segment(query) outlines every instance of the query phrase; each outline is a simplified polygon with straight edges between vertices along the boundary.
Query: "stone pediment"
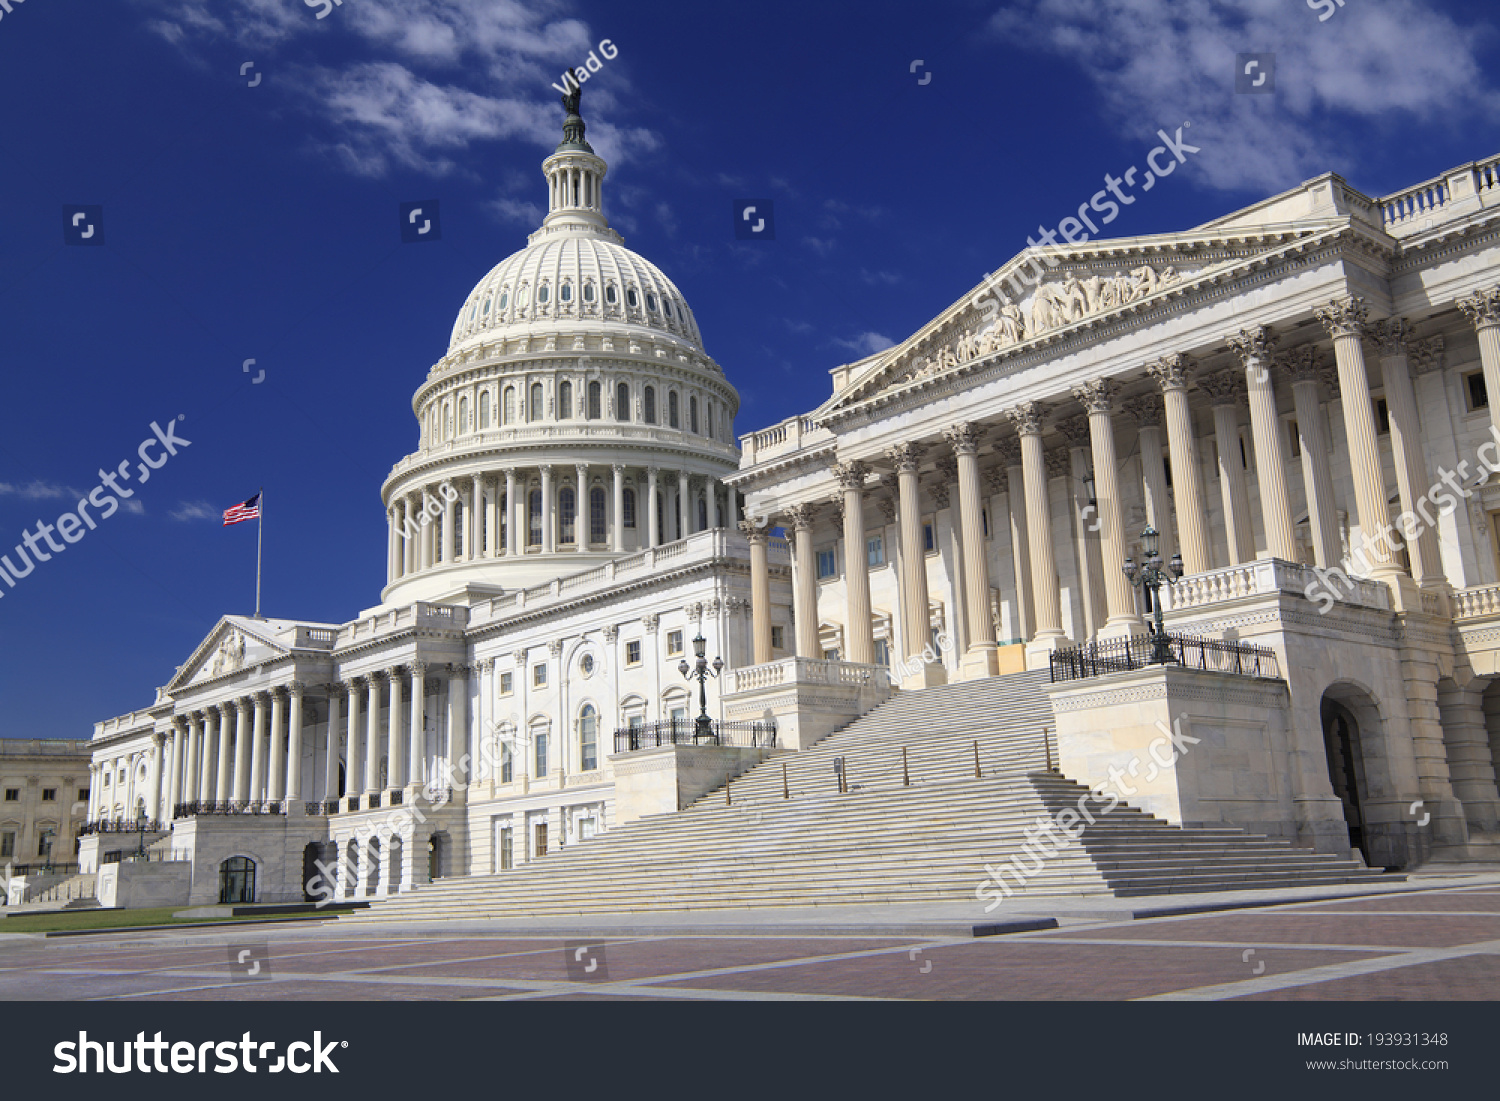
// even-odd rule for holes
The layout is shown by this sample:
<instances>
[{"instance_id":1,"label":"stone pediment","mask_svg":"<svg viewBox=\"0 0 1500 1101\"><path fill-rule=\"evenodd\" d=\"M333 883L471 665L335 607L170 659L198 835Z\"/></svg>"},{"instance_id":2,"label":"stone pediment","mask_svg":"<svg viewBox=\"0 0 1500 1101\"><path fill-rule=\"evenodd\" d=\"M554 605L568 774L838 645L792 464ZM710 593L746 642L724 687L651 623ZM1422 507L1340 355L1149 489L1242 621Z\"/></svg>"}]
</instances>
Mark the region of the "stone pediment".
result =
<instances>
[{"instance_id":1,"label":"stone pediment","mask_svg":"<svg viewBox=\"0 0 1500 1101\"><path fill-rule=\"evenodd\" d=\"M288 648L257 629L241 617L230 616L221 620L172 679L165 691L170 693L251 667L290 653Z\"/></svg>"},{"instance_id":2,"label":"stone pediment","mask_svg":"<svg viewBox=\"0 0 1500 1101\"><path fill-rule=\"evenodd\" d=\"M1225 274L1305 239L1345 227L1343 219L1240 234L1194 234L1183 237L1112 242L1093 242L1050 253L1050 260L1034 250L1020 254L908 340L891 348L877 365L865 371L815 415L815 419L928 378L1053 338L1069 329L1133 310L1153 300L1186 293L1205 281L1220 281Z\"/></svg>"}]
</instances>

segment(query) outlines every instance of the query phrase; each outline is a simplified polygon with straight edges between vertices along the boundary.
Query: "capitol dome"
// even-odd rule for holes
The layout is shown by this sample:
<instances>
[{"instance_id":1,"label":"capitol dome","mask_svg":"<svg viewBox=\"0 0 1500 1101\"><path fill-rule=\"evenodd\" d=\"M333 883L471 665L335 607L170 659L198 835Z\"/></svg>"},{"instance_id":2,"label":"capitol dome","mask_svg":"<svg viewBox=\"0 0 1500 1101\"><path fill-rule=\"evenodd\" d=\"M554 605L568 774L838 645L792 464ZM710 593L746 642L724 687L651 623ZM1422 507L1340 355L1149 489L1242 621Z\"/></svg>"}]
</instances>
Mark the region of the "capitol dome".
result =
<instances>
[{"instance_id":1,"label":"capitol dome","mask_svg":"<svg viewBox=\"0 0 1500 1101\"><path fill-rule=\"evenodd\" d=\"M542 164L549 194L548 213L525 247L503 260L480 279L457 314L447 352L418 388L411 404L420 426L418 449L394 466L382 489L390 530L386 606L418 601L478 603L734 524L738 511L735 496L721 480L739 467L734 422L740 398L704 347L701 333L681 291L657 266L627 248L604 216L602 186L608 168L585 141L577 87L562 100L568 111L562 142Z\"/></svg>"}]
</instances>

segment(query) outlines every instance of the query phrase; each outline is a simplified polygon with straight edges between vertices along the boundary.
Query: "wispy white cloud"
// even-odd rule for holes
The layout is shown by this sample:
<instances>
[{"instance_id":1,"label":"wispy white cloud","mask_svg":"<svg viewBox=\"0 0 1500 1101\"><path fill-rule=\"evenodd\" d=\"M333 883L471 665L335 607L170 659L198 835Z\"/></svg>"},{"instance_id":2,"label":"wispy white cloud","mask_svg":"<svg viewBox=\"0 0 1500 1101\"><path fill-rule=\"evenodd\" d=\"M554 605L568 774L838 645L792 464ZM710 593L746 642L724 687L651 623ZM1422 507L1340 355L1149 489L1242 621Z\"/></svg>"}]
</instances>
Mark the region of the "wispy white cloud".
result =
<instances>
[{"instance_id":1,"label":"wispy white cloud","mask_svg":"<svg viewBox=\"0 0 1500 1101\"><path fill-rule=\"evenodd\" d=\"M39 480L35 480L23 484L0 483L0 496L14 496L24 500L79 500L87 495L63 484Z\"/></svg>"},{"instance_id":2,"label":"wispy white cloud","mask_svg":"<svg viewBox=\"0 0 1500 1101\"><path fill-rule=\"evenodd\" d=\"M182 521L221 520L223 510L216 508L207 501L194 501L192 502L180 502L178 507L168 513L169 518L175 521Z\"/></svg>"},{"instance_id":3,"label":"wispy white cloud","mask_svg":"<svg viewBox=\"0 0 1500 1101\"><path fill-rule=\"evenodd\" d=\"M802 238L802 243L806 245L821 256L828 256L836 246L836 242L831 239L821 238L809 235Z\"/></svg>"},{"instance_id":4,"label":"wispy white cloud","mask_svg":"<svg viewBox=\"0 0 1500 1101\"><path fill-rule=\"evenodd\" d=\"M885 335L871 331L866 331L858 334L850 339L834 338L832 343L836 346L848 349L855 352L862 358L884 350L894 346L895 341Z\"/></svg>"},{"instance_id":5,"label":"wispy white cloud","mask_svg":"<svg viewBox=\"0 0 1500 1101\"><path fill-rule=\"evenodd\" d=\"M440 176L461 170L472 159L464 154L480 143L517 139L545 149L558 142L562 115L552 86L565 69L583 63L598 44L585 22L567 15L564 0L349 0L322 20L296 0L133 0L149 13L148 26L197 64L226 42L271 52L260 68L278 70L274 84L300 109L320 116L338 131L312 143L354 174L379 177L400 166ZM629 87L623 67L613 66L608 84L590 84L586 94L590 144L615 165L656 149L660 140L648 129L619 126L600 116L617 110L617 93ZM338 66L298 59L293 48L297 39L331 27L355 38L355 58Z\"/></svg>"},{"instance_id":6,"label":"wispy white cloud","mask_svg":"<svg viewBox=\"0 0 1500 1101\"><path fill-rule=\"evenodd\" d=\"M1291 0L1175 0L1171 4L1121 0L1013 0L991 17L989 29L1009 46L1044 50L1072 61L1096 86L1107 118L1141 141L1191 121L1188 139L1203 151L1190 159L1190 167L1212 186L1227 189L1279 190L1342 164L1359 163L1361 138L1351 137L1347 124L1354 120L1378 124L1463 126L1478 117L1495 118L1495 92L1477 60L1475 45L1482 32L1461 26L1429 0L1385 0L1381 3L1349 3L1324 23L1310 6ZM1236 53L1275 53L1275 93L1234 94Z\"/></svg>"}]
</instances>

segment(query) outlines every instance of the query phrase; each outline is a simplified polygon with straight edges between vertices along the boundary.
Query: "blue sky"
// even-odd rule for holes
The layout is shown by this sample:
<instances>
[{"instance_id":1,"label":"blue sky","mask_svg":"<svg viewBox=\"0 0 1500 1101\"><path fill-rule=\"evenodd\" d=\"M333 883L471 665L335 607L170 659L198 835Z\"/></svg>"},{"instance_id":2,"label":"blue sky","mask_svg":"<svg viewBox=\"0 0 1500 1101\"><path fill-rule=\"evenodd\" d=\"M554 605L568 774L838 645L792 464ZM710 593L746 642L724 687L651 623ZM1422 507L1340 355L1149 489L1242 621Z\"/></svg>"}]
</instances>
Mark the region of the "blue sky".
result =
<instances>
[{"instance_id":1,"label":"blue sky","mask_svg":"<svg viewBox=\"0 0 1500 1101\"><path fill-rule=\"evenodd\" d=\"M253 610L254 524L220 528L220 510L266 487L265 614L342 621L377 603L386 561L380 481L417 441L409 398L444 348L459 305L489 267L522 246L546 202L539 164L559 139L562 112L551 84L606 38L619 50L583 88L590 142L610 161L606 208L629 245L664 268L690 300L709 349L741 392L740 433L814 407L829 396L828 369L902 339L1131 166L1180 126L1199 151L1124 210L1104 234L1127 237L1191 227L1332 169L1369 194L1387 193L1500 150L1493 73L1500 50L1491 4L1429 2L1026 0L1016 3L521 3L497 0L345 0L338 6L292 0L11 0L0 8L0 447L0 554L64 512L128 459L133 498L0 596L0 736L89 736L92 721L146 705L222 613ZM400 202L439 199L442 240L403 246L396 230ZM747 197L775 203L776 240L736 242L731 204ZM102 247L65 247L63 204L103 206ZM1275 53L1274 93L1235 94L1235 54ZM138 447L176 417L174 436L189 441L140 484Z\"/></svg>"}]
</instances>

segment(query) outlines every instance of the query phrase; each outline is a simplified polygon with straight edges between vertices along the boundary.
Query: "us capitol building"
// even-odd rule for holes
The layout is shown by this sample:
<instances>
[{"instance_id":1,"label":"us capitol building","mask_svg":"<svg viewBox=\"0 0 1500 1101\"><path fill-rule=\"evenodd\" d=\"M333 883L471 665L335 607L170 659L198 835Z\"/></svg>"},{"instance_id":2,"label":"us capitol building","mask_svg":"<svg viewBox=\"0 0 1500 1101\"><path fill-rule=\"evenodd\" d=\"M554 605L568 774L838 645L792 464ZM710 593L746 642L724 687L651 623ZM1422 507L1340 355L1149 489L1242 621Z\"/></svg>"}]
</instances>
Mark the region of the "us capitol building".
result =
<instances>
[{"instance_id":1,"label":"us capitol building","mask_svg":"<svg viewBox=\"0 0 1500 1101\"><path fill-rule=\"evenodd\" d=\"M707 678L707 710L739 752L802 751L896 693L1026 673L1047 680L1058 772L1092 786L1140 756L1163 729L1191 733L1191 750L1138 791L1137 804L1175 824L1227 823L1383 867L1499 856L1500 489L1483 460L1500 456L1500 158L1469 165L1387 198L1367 198L1332 173L1199 228L1163 236L1086 241L1022 253L899 345L832 371L832 398L817 409L736 439L737 398L675 284L611 230L602 212L606 165L587 144L573 92L561 144L543 163L550 210L527 246L489 271L460 307L447 353L415 390L419 445L386 476L387 578L380 604L345 624L225 616L145 709L96 724L82 866L96 872L144 838L193 903L319 898L319 876L342 897L391 896L441 878L505 873L716 789L749 758L660 766L659 742L692 725L699 699L679 662L721 657L725 673ZM1127 578L1125 560L1182 567L1157 593ZM1148 662L1156 601L1178 661Z\"/></svg>"}]
</instances>

